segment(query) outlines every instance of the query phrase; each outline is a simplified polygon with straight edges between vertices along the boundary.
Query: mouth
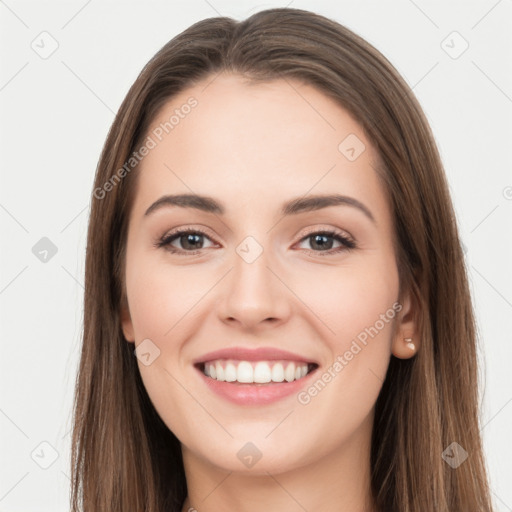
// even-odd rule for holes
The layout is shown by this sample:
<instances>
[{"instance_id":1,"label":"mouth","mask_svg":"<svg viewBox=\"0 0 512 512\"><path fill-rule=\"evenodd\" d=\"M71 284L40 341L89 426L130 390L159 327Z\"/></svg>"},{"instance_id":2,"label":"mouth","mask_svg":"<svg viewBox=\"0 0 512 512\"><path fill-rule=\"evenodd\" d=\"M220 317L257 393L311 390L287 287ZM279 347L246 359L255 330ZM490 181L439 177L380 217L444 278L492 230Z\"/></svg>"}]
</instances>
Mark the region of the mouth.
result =
<instances>
[{"instance_id":1,"label":"mouth","mask_svg":"<svg viewBox=\"0 0 512 512\"><path fill-rule=\"evenodd\" d=\"M301 380L308 376L318 368L318 363L282 359L276 360L264 360L254 361L220 358L194 364L194 366L208 378L214 381L235 384L272 385L283 383L289 383Z\"/></svg>"},{"instance_id":2,"label":"mouth","mask_svg":"<svg viewBox=\"0 0 512 512\"><path fill-rule=\"evenodd\" d=\"M205 390L218 396L222 399L243 407L266 406L284 399L291 398L311 383L319 368L319 363L305 356L275 347L266 347L250 348L240 346L236 347L228 347L205 354L192 363L198 375L205 385Z\"/></svg>"}]
</instances>

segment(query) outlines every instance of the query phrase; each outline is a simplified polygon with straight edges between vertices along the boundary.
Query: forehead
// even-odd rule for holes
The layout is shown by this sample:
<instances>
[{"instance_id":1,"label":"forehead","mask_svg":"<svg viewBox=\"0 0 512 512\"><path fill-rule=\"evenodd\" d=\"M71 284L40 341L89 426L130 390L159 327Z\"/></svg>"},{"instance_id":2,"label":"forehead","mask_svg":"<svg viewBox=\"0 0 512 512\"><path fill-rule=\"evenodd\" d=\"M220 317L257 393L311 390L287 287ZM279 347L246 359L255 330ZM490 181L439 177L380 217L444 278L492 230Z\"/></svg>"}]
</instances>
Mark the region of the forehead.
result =
<instances>
[{"instance_id":1,"label":"forehead","mask_svg":"<svg viewBox=\"0 0 512 512\"><path fill-rule=\"evenodd\" d=\"M280 202L289 197L317 193L335 192L353 195L371 202L377 207L386 208L382 186L376 173L377 154L357 122L346 110L315 87L293 79L279 79L263 83L249 83L239 75L221 74L209 78L173 97L161 108L147 132L154 146L141 161L136 203L141 208L165 193L201 193L239 199L238 208L249 207L249 190L252 199L250 206L254 209L256 199Z\"/></svg>"}]
</instances>

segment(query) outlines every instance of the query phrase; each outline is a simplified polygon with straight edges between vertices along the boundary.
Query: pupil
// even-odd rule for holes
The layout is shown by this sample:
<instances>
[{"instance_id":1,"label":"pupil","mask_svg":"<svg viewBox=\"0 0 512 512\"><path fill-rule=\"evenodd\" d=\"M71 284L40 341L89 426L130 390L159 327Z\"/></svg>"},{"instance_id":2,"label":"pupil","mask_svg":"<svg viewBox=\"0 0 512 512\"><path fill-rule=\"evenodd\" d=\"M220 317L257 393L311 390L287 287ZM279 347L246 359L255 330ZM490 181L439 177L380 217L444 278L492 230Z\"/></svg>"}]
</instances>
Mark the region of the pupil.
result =
<instances>
[{"instance_id":1,"label":"pupil","mask_svg":"<svg viewBox=\"0 0 512 512\"><path fill-rule=\"evenodd\" d=\"M194 234L187 234L182 237L182 240L185 239L185 244L183 244L184 249L185 247L186 249L188 244L192 246L187 248L189 248L195 249L196 248L193 244L198 242L202 235Z\"/></svg>"},{"instance_id":2,"label":"pupil","mask_svg":"<svg viewBox=\"0 0 512 512\"><path fill-rule=\"evenodd\" d=\"M331 239L331 244L327 243L328 244L321 244L323 243L318 244L318 241L323 239L324 243L326 239L330 238L329 236L325 235L314 235L314 244L312 245L317 245L322 249L327 249L331 248L332 244L332 240Z\"/></svg>"}]
</instances>

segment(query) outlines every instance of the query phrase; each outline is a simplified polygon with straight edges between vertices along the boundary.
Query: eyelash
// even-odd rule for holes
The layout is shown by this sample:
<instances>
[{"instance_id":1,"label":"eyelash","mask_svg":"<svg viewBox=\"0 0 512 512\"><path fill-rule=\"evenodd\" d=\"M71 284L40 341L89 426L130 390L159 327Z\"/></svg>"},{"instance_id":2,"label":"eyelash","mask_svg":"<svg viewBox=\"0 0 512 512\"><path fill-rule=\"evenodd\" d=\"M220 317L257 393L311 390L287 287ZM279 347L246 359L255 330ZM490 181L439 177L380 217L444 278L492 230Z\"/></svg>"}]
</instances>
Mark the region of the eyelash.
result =
<instances>
[{"instance_id":1,"label":"eyelash","mask_svg":"<svg viewBox=\"0 0 512 512\"><path fill-rule=\"evenodd\" d=\"M312 231L299 240L299 243L315 235L320 235L334 238L334 239L342 244L340 247L324 251L306 250L306 253L316 255L325 256L333 255L343 251L349 251L357 247L354 240L335 230L321 230L319 231ZM180 229L163 236L163 237L154 244L156 248L164 248L174 254L186 256L199 254L202 249L192 251L188 251L176 248L170 245L170 243L184 235L191 234L200 234L210 239L206 232L200 229L189 229Z\"/></svg>"}]
</instances>

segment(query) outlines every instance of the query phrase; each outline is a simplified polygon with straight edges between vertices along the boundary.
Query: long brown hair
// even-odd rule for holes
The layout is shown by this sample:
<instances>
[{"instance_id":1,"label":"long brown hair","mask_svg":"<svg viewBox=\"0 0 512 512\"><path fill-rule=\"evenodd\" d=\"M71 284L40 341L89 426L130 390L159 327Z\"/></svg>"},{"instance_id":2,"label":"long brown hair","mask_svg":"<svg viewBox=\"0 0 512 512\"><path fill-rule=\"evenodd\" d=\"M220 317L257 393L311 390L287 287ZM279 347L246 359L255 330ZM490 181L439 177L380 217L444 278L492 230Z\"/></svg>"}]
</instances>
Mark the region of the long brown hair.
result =
<instances>
[{"instance_id":1,"label":"long brown hair","mask_svg":"<svg viewBox=\"0 0 512 512\"><path fill-rule=\"evenodd\" d=\"M380 155L379 171L392 207L401 290L411 289L417 303L421 340L419 353L409 361L391 357L388 372L376 405L371 451L372 498L378 510L386 512L492 511L480 434L477 378L476 329L465 264L442 163L429 125L412 91L387 59L365 40L338 23L303 9L278 8L261 11L240 22L223 16L199 21L168 42L145 66L125 98L109 132L96 172L87 241L83 343L75 393L74 422L72 441L72 510L91 512L180 511L187 492L180 443L155 412L142 382L131 345L122 337L120 307L126 303L123 274L128 218L135 190L137 170L126 170L126 163L143 140L160 107L180 91L225 70L252 80L297 79L317 87L352 114ZM469 455L456 469L441 457L454 441Z\"/></svg>"}]
</instances>

